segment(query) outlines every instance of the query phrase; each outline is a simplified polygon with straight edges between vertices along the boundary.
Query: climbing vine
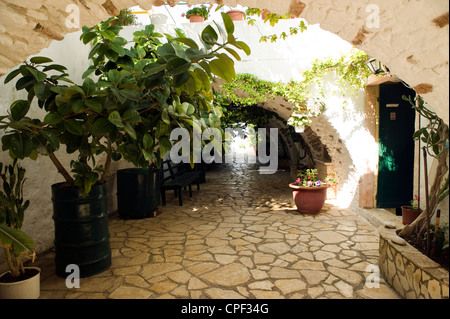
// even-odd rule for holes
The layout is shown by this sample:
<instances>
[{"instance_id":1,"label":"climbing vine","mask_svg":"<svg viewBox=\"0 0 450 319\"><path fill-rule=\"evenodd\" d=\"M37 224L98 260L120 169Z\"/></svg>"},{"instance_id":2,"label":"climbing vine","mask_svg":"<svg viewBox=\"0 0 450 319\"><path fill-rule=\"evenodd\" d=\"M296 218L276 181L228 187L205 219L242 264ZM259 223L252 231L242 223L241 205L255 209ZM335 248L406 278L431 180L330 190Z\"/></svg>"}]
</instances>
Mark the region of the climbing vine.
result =
<instances>
[{"instance_id":1,"label":"climbing vine","mask_svg":"<svg viewBox=\"0 0 450 319\"><path fill-rule=\"evenodd\" d=\"M266 9L252 8L248 8L245 12L247 19L247 23L254 27L256 19L250 18L253 16L259 16L263 13L265 14L264 23L269 23L272 28L276 24L281 20L287 20L292 18L291 14L280 15L275 13L270 12ZM307 28L307 24L302 20L297 27L290 27L288 33L283 31L280 35L275 34L269 35L262 35L259 42L266 42L270 41L271 43L275 42L279 39L285 40L289 36L295 35L299 33L303 33Z\"/></svg>"},{"instance_id":2,"label":"climbing vine","mask_svg":"<svg viewBox=\"0 0 450 319\"><path fill-rule=\"evenodd\" d=\"M367 54L362 51L353 48L348 54L342 56L338 59L332 59L318 60L314 61L310 69L304 72L304 79L301 81L291 81L287 83L275 82L262 80L251 74L238 74L232 82L224 84L222 88L222 94L232 103L247 106L265 102L278 96L283 97L293 104L294 108L293 113L288 122L289 125L296 126L300 126L309 125L312 117L317 116L325 110L326 106L324 102L325 94L323 90L323 77L329 72L335 72L338 79L338 83L342 84L340 93L344 96L347 92L348 87L357 90L364 88L366 84L366 79L371 74L366 64L368 58ZM314 93L312 88L315 88Z\"/></svg>"}]
</instances>

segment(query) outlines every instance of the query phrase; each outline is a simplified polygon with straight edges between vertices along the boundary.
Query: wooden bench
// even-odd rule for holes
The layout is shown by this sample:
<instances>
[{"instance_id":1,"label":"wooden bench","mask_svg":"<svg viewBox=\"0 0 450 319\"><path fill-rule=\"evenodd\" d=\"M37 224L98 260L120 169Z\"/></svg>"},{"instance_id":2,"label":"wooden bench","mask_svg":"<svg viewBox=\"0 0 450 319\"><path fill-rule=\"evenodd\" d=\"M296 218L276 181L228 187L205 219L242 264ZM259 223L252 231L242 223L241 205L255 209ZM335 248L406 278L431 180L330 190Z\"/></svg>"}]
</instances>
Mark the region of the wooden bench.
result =
<instances>
[{"instance_id":1,"label":"wooden bench","mask_svg":"<svg viewBox=\"0 0 450 319\"><path fill-rule=\"evenodd\" d=\"M166 206L166 190L174 190L175 197L178 197L179 201L179 205L182 206L182 189L186 189L187 186L189 190L189 196L192 197L192 184L197 183L197 190L200 190L200 171L191 169L189 164L182 163L174 164L169 160L165 160L162 162L161 173L161 190L162 204Z\"/></svg>"}]
</instances>

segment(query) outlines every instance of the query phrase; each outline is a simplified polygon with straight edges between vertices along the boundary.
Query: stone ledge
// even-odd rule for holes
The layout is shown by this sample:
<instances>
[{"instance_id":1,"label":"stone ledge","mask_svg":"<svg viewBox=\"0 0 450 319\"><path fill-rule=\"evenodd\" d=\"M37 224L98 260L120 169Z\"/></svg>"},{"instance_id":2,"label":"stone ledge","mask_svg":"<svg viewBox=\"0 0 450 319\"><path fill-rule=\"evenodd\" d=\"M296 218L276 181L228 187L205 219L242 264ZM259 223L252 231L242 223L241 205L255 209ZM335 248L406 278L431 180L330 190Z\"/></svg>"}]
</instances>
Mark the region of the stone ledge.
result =
<instances>
[{"instance_id":1,"label":"stone ledge","mask_svg":"<svg viewBox=\"0 0 450 319\"><path fill-rule=\"evenodd\" d=\"M438 264L420 252L407 242L403 246L395 243L391 240L398 236L395 229L389 229L383 226L378 228L380 236L379 249L379 261L380 271L385 280L395 289L400 296L407 299L449 299L449 272Z\"/></svg>"}]
</instances>

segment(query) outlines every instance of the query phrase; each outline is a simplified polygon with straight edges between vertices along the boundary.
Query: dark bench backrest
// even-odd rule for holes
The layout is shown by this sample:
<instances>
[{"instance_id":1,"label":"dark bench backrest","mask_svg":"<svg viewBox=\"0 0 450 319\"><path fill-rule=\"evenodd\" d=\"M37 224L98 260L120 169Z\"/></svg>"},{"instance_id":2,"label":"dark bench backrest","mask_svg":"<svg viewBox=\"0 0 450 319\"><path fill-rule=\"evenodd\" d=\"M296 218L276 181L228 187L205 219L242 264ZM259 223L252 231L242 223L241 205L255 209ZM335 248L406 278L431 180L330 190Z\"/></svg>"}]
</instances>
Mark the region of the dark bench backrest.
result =
<instances>
[{"instance_id":1,"label":"dark bench backrest","mask_svg":"<svg viewBox=\"0 0 450 319\"><path fill-rule=\"evenodd\" d=\"M163 162L162 160L161 175L161 182L163 183L168 180L173 180L177 177L181 175L182 175L190 170L190 168L189 164L188 164L181 162L177 164L174 163L169 160L164 160Z\"/></svg>"}]
</instances>

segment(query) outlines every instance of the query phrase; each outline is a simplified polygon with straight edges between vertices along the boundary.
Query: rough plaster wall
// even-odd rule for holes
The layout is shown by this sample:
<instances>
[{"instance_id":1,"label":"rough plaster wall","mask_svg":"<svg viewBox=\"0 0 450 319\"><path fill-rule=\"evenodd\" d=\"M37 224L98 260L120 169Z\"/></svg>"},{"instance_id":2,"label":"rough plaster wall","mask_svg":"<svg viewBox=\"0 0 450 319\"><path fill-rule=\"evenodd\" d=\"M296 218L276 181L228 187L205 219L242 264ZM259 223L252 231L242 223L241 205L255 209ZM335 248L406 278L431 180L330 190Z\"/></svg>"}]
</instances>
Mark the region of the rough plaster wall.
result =
<instances>
[{"instance_id":1,"label":"rough plaster wall","mask_svg":"<svg viewBox=\"0 0 450 319\"><path fill-rule=\"evenodd\" d=\"M435 0L431 1L419 0L412 1L404 0L340 0L331 2L327 0L226 0L222 2L231 6L240 4L244 6L266 8L274 12L283 14L288 11L297 16L303 17L311 24L319 23L324 30L329 30L380 60L389 67L391 71L419 91L434 110L448 123L448 109L449 103L448 84L449 80L448 65L449 46L448 33L448 18L449 4L447 0ZM10 0L0 0L0 75L5 73L29 56L37 53L53 40L61 40L65 34L76 31L72 24L66 24L71 12L67 5L76 5L80 14L80 26L94 24L118 12L118 9L138 5L145 9L150 9L153 4L160 5L165 1L155 0L25 0L20 1ZM202 3L202 0L187 1L192 4ZM178 1L172 0L167 2L174 6Z\"/></svg>"}]
</instances>

